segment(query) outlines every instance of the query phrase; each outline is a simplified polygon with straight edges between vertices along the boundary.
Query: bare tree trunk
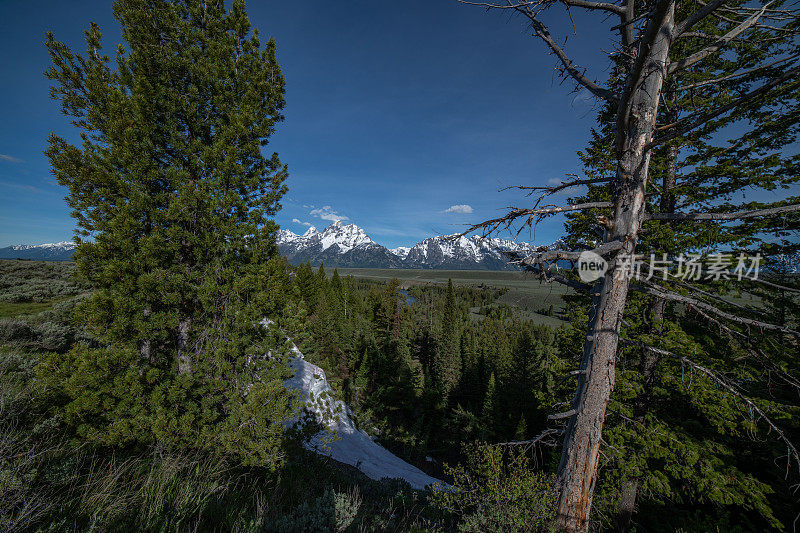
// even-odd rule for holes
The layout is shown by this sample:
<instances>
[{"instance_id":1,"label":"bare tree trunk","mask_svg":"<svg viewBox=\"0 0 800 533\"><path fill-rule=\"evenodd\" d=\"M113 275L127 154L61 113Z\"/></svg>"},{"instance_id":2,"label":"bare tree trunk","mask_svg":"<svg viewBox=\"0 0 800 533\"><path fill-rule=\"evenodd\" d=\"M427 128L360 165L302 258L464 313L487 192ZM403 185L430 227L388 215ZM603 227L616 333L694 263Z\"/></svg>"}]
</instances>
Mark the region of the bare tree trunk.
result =
<instances>
[{"instance_id":1,"label":"bare tree trunk","mask_svg":"<svg viewBox=\"0 0 800 533\"><path fill-rule=\"evenodd\" d=\"M639 83L635 80L628 100L622 102L621 106L630 105L630 112L620 112L617 127L618 166L616 183L619 188L615 204L615 214L605 242L620 241L625 243L601 283L587 332L577 389L572 406L575 411L567 427L558 474L560 489L558 524L562 530L570 532L587 532L597 471L599 452L606 409L614 385L616 356L621 322L627 300L630 272L623 266L633 259L637 238L645 211L645 196L650 156L646 146L652 139L672 35L674 8L674 0L663 4L662 14L654 17L655 31L649 50L643 45L643 53L647 54Z\"/></svg>"},{"instance_id":2,"label":"bare tree trunk","mask_svg":"<svg viewBox=\"0 0 800 533\"><path fill-rule=\"evenodd\" d=\"M150 339L144 339L139 341L139 347L140 357L144 360L148 362L152 362L152 343ZM145 318L146 319L150 317L151 311L149 306L144 309L143 313Z\"/></svg>"},{"instance_id":3,"label":"bare tree trunk","mask_svg":"<svg viewBox=\"0 0 800 533\"><path fill-rule=\"evenodd\" d=\"M620 531L628 531L630 526L631 519L635 511L638 494L638 487L639 483L638 479L634 479L625 483L623 489L618 511L618 527Z\"/></svg>"},{"instance_id":4,"label":"bare tree trunk","mask_svg":"<svg viewBox=\"0 0 800 533\"><path fill-rule=\"evenodd\" d=\"M191 359L188 351L189 333L191 326L191 318L187 317L182 317L179 322L178 329L179 336L178 357L178 373L182 374L191 373Z\"/></svg>"},{"instance_id":5,"label":"bare tree trunk","mask_svg":"<svg viewBox=\"0 0 800 533\"><path fill-rule=\"evenodd\" d=\"M655 371L658 360L657 355L652 351L643 349L641 354L640 367L643 383L642 392L634 399L634 420L640 424L644 424L646 414L650 407L655 376ZM667 169L663 176L659 210L663 213L674 213L676 199L674 191L677 181L678 157L678 145L673 142L667 148ZM640 472L635 472L632 479L624 483L618 508L617 525L620 531L629 531L631 520L636 511L636 504ZM661 329L666 309L666 299L655 297L652 306L651 327ZM668 124L678 120L677 112L671 110L666 115ZM668 97L673 93L667 92Z\"/></svg>"}]
</instances>

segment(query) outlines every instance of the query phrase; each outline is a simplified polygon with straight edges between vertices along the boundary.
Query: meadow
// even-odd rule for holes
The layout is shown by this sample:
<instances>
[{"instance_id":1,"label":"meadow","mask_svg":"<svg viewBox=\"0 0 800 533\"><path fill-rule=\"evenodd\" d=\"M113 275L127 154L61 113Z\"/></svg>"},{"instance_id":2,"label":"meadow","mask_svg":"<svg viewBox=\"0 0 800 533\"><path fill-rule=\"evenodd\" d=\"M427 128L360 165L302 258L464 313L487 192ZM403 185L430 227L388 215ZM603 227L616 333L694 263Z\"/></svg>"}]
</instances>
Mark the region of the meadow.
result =
<instances>
[{"instance_id":1,"label":"meadow","mask_svg":"<svg viewBox=\"0 0 800 533\"><path fill-rule=\"evenodd\" d=\"M516 310L520 317L532 320L536 323L557 327L565 324L561 318L566 309L563 296L575 294L573 290L560 284L543 282L530 273L518 271L450 270L391 269L337 268L341 276L352 276L356 278L386 281L397 278L405 289L417 285L446 285L450 279L455 286L505 289L505 292L489 307L508 306ZM478 308L472 310L472 318L479 318ZM327 273L332 275L332 269Z\"/></svg>"}]
</instances>

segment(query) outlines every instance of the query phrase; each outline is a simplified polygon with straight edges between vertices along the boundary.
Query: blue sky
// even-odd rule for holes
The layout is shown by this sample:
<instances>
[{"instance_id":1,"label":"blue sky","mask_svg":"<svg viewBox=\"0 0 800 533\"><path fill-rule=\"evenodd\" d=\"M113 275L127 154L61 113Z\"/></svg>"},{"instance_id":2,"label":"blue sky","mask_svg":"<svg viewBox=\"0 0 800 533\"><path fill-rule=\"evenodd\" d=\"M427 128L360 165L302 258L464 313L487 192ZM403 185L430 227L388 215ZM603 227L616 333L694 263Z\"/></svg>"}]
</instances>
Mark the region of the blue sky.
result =
<instances>
[{"instance_id":1,"label":"blue sky","mask_svg":"<svg viewBox=\"0 0 800 533\"><path fill-rule=\"evenodd\" d=\"M289 191L277 220L283 227L302 234L309 223L321 228L339 216L360 226L376 241L387 246L410 245L431 235L455 233L466 225L499 215L505 206L526 204L517 192L497 192L502 185L543 184L580 169L576 151L584 147L594 120L593 101L554 77L555 60L528 32L520 19L447 0L249 1L248 9L253 25L277 40L278 58L287 80L287 115L267 149L277 151L290 170ZM74 226L63 198L67 191L52 179L43 150L49 132L74 138L73 130L48 95L49 82L42 76L50 61L43 45L45 31L50 30L77 50L83 50L82 33L91 20L100 24L108 48L120 40L109 1L76 1L0 0L0 117L0 246L70 240ZM591 15L574 19L581 38L576 37L569 19L558 13L551 20L552 33L568 40L568 48L582 65L599 64L604 54L596 45L589 47L584 37L600 37L600 42L611 42L610 23ZM548 243L561 233L562 221L554 219L521 238ZM606 75L602 68L594 72L601 80Z\"/></svg>"}]
</instances>

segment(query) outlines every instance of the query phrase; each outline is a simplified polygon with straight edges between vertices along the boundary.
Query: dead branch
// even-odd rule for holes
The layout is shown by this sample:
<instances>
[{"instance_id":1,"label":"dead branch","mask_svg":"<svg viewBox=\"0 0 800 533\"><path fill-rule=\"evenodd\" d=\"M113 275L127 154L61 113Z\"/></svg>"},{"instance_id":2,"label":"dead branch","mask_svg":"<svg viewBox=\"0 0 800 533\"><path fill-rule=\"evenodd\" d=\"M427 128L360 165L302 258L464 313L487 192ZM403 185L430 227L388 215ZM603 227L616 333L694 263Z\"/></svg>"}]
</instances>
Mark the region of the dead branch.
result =
<instances>
[{"instance_id":1,"label":"dead branch","mask_svg":"<svg viewBox=\"0 0 800 533\"><path fill-rule=\"evenodd\" d=\"M723 37L719 35L709 34L702 32L691 31L689 32L685 32L679 37L683 39L690 38L702 39L707 40L718 41ZM735 42L749 42L745 39L734 38L730 41Z\"/></svg>"},{"instance_id":2,"label":"dead branch","mask_svg":"<svg viewBox=\"0 0 800 533\"><path fill-rule=\"evenodd\" d=\"M585 0L556 0L560 3L568 7L577 7L589 10L600 10L605 11L622 16L625 12L624 8L616 4L604 2L596 2ZM475 2L464 0L458 0L460 3L493 9L512 9L537 8L545 4L554 3L541 0L517 2L517 3L508 2L507 4L500 4L485 2Z\"/></svg>"},{"instance_id":3,"label":"dead branch","mask_svg":"<svg viewBox=\"0 0 800 533\"><path fill-rule=\"evenodd\" d=\"M560 60L565 71L580 85L587 89L594 95L605 100L613 103L618 100L617 96L611 91L600 86L595 82L590 79L579 69L552 37L547 27L540 21L536 18L536 14L532 10L518 8L515 10L526 16L529 20L535 36L540 38Z\"/></svg>"},{"instance_id":4,"label":"dead branch","mask_svg":"<svg viewBox=\"0 0 800 533\"><path fill-rule=\"evenodd\" d=\"M523 223L523 227L533 225L536 221L548 216L564 212L583 210L597 208L609 208L614 206L611 202L587 202L589 203L576 204L564 206L555 206L530 209L512 208L510 212L505 216L483 222L472 226L462 233L453 236L453 239L481 229L483 238L499 230L510 228L513 222L521 218L527 217L527 220Z\"/></svg>"},{"instance_id":5,"label":"dead branch","mask_svg":"<svg viewBox=\"0 0 800 533\"><path fill-rule=\"evenodd\" d=\"M763 314L762 312L751 309L741 304L724 299L722 296L705 291L694 285L682 282L678 277L671 273L669 273L672 278L671 282L676 284L690 291L695 292L716 300L722 303L738 308L742 310L759 314ZM658 291L659 286L651 283L645 282L649 285L656 288Z\"/></svg>"},{"instance_id":6,"label":"dead branch","mask_svg":"<svg viewBox=\"0 0 800 533\"><path fill-rule=\"evenodd\" d=\"M544 250L540 252L536 252L526 256L519 262L529 266L538 265L545 265L560 260L577 261L585 251L573 251L557 249L558 250ZM589 251L596 253L598 255L602 256L618 250L622 248L624 243L620 241L612 241L603 244Z\"/></svg>"},{"instance_id":7,"label":"dead branch","mask_svg":"<svg viewBox=\"0 0 800 533\"><path fill-rule=\"evenodd\" d=\"M722 82L727 81L749 75L759 71L800 57L800 53L796 53L791 55L754 68L738 72L725 76L684 85L675 88L674 91L681 91L693 89L709 85L718 84Z\"/></svg>"},{"instance_id":8,"label":"dead branch","mask_svg":"<svg viewBox=\"0 0 800 533\"><path fill-rule=\"evenodd\" d=\"M762 284L769 287L780 290L795 293L800 293L800 289L792 287L782 285L767 281L759 277L754 279L748 278L744 278L756 283Z\"/></svg>"},{"instance_id":9,"label":"dead branch","mask_svg":"<svg viewBox=\"0 0 800 533\"><path fill-rule=\"evenodd\" d=\"M569 7L578 7L590 10L603 10L617 15L621 17L625 15L625 8L616 4L604 2L594 2L582 0L558 0L563 4Z\"/></svg>"},{"instance_id":10,"label":"dead branch","mask_svg":"<svg viewBox=\"0 0 800 533\"><path fill-rule=\"evenodd\" d=\"M658 127L656 131L672 130L652 140L646 145L646 149L651 149L690 131L754 98L761 96L785 82L789 81L791 86L800 85L800 64L758 88L747 93L726 104L709 111L696 113L683 118L671 124Z\"/></svg>"},{"instance_id":11,"label":"dead branch","mask_svg":"<svg viewBox=\"0 0 800 533\"><path fill-rule=\"evenodd\" d=\"M681 220L686 221L709 220L735 220L776 215L793 212L800 211L800 203L776 207L756 210L741 211L728 213L720 212L694 213L650 213L646 215L645 220Z\"/></svg>"},{"instance_id":12,"label":"dead branch","mask_svg":"<svg viewBox=\"0 0 800 533\"><path fill-rule=\"evenodd\" d=\"M518 258L517 262L513 260L510 262L518 264L545 282L549 283L554 281L584 293L590 293L592 287L585 283L562 276L556 273L542 268L541 265L530 265L525 263L523 258L518 252L510 251L506 251L505 254L513 259Z\"/></svg>"},{"instance_id":13,"label":"dead branch","mask_svg":"<svg viewBox=\"0 0 800 533\"><path fill-rule=\"evenodd\" d=\"M776 374L785 382L789 385L800 390L800 381L798 381L792 376L779 367L761 350L752 341L748 336L729 327L690 303L690 308L709 322L713 324L733 338L739 343L741 347L747 351L762 363L770 367L771 371Z\"/></svg>"},{"instance_id":14,"label":"dead branch","mask_svg":"<svg viewBox=\"0 0 800 533\"><path fill-rule=\"evenodd\" d=\"M695 53L690 56L670 64L667 70L667 74L672 74L677 71L687 68L701 61L707 57L723 48L734 39L753 26L764 13L770 3L768 3L759 11L755 13L747 19L724 35L720 37L717 42Z\"/></svg>"},{"instance_id":15,"label":"dead branch","mask_svg":"<svg viewBox=\"0 0 800 533\"><path fill-rule=\"evenodd\" d=\"M502 442L494 444L497 446L515 446L526 445L531 446L537 444L542 444L550 446L556 446L557 442L549 440L545 440L549 438L548 437L562 434L564 430L550 428L543 431L538 435L532 439L528 440Z\"/></svg>"},{"instance_id":16,"label":"dead branch","mask_svg":"<svg viewBox=\"0 0 800 533\"><path fill-rule=\"evenodd\" d=\"M734 315L705 302L686 296L652 286L648 286L639 284L631 284L631 289L668 300L684 303L696 306L728 320L749 326L757 327L761 329L776 331L794 336L800 339L800 332L794 330L790 328Z\"/></svg>"},{"instance_id":17,"label":"dead branch","mask_svg":"<svg viewBox=\"0 0 800 533\"><path fill-rule=\"evenodd\" d=\"M759 415L767 424L771 430L776 432L779 438L787 447L789 454L789 460L794 459L798 466L798 471L800 471L800 455L797 449L784 433L766 414L753 400L743 394L732 384L708 368L698 364L686 357L636 341L628 339L620 338L621 343L645 349L659 355L668 357L672 359L677 360L687 365L705 375L715 383L729 392L745 403L751 410Z\"/></svg>"},{"instance_id":18,"label":"dead branch","mask_svg":"<svg viewBox=\"0 0 800 533\"><path fill-rule=\"evenodd\" d=\"M703 7L690 15L685 19L676 25L675 29L674 36L677 37L694 26L698 22L712 13L724 4L728 0L714 0L707 4L703 5Z\"/></svg>"},{"instance_id":19,"label":"dead branch","mask_svg":"<svg viewBox=\"0 0 800 533\"><path fill-rule=\"evenodd\" d=\"M525 195L529 197L538 191L542 191L542 194L539 196L533 206L537 208L541 201L546 197L557 193L565 189L578 186L612 182L613 178L597 178L595 179L576 179L564 182L558 185L550 186L509 186L501 188L500 192L512 189L525 190L530 191Z\"/></svg>"},{"instance_id":20,"label":"dead branch","mask_svg":"<svg viewBox=\"0 0 800 533\"><path fill-rule=\"evenodd\" d=\"M559 420L569 418L576 414L577 410L576 409L572 409L570 410L565 412L549 415L547 417L548 420Z\"/></svg>"}]
</instances>

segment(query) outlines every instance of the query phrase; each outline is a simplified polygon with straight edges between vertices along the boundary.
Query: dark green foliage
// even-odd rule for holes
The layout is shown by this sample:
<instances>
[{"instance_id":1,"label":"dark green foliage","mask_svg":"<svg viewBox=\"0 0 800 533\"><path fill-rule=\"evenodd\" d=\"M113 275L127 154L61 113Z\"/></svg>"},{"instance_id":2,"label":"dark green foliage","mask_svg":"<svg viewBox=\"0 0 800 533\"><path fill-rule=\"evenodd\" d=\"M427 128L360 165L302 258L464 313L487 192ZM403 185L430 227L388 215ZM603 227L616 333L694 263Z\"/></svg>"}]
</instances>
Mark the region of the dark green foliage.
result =
<instances>
[{"instance_id":1,"label":"dark green foliage","mask_svg":"<svg viewBox=\"0 0 800 533\"><path fill-rule=\"evenodd\" d=\"M318 276L313 284L310 266L300 264L293 277L298 292L303 294L301 306L309 310L309 329L300 334L307 340L301 347L307 358L324 367L329 380L352 408L361 428L379 437L380 443L410 462L429 469L432 464L423 458L430 456L458 461L461 443L472 439L511 440L519 433L536 434L544 428L547 406L552 403L554 373L564 365L557 360L558 337L553 330L509 318L503 321L494 319L470 320L469 309L482 304L493 305L504 293L492 288L426 285L402 290L397 279L384 284L333 274L330 279ZM442 375L448 376L448 389L442 389Z\"/></svg>"},{"instance_id":2,"label":"dark green foliage","mask_svg":"<svg viewBox=\"0 0 800 533\"><path fill-rule=\"evenodd\" d=\"M500 446L476 445L465 449L466 465L446 469L453 480L451 489L435 487L431 498L434 505L453 517L457 531L478 533L531 532L554 531L552 524L557 508L557 495L553 476L530 469L529 462L524 453L511 453L506 456Z\"/></svg>"},{"instance_id":3,"label":"dark green foliage","mask_svg":"<svg viewBox=\"0 0 800 533\"><path fill-rule=\"evenodd\" d=\"M237 460L200 450L172 452L159 446L136 448L71 446L58 419L50 414L51 398L36 385L35 374L38 355L0 350L0 500L0 527L7 532L114 531L240 531L244 532L377 531L440 531L449 526L451 518L427 503L426 497L401 482L373 482L352 468L298 448L292 448L282 467L277 470L242 466Z\"/></svg>"},{"instance_id":4,"label":"dark green foliage","mask_svg":"<svg viewBox=\"0 0 800 533\"><path fill-rule=\"evenodd\" d=\"M447 399L457 384L461 373L461 359L459 351L459 327L460 317L458 317L452 280L448 280L447 292L442 317L441 338L435 358L434 367L434 380L445 400Z\"/></svg>"},{"instance_id":5,"label":"dark green foliage","mask_svg":"<svg viewBox=\"0 0 800 533\"><path fill-rule=\"evenodd\" d=\"M617 506L625 491L638 486L638 506L655 514L653 518L642 511L633 519L649 529L661 530L660 515L697 506L723 520L751 522L751 529L784 527L794 519L785 473L785 445L767 436L776 434L731 392L689 366L638 348L628 347L618 351L615 391L607 413L595 511L606 526L617 521ZM796 198L773 201L786 195L766 192L790 188L798 181L796 144L800 95L796 87L772 92L654 150L650 164L648 212L739 211L796 202ZM715 373L756 404L796 440L797 388L778 376L797 376L798 368L786 359L785 352L797 353L796 340L765 334L724 320L720 322L692 308L634 293L630 294L621 336L674 352ZM771 68L690 90L679 90L680 86L719 78L773 56L778 57L796 51L796 41L788 39L742 40L724 53L712 54L706 61L671 76L663 94L665 102L657 122L663 125L726 103L778 72ZM636 251L645 255L667 253L674 259L678 254L770 250L774 253L794 250L798 218L797 214L721 223L649 221L640 237ZM615 109L608 104L601 109L591 143L580 155L589 178L606 178L615 174L613 149ZM753 282L717 283L702 281L692 285L712 296L706 301L732 314L774 322L757 308L744 309L725 302L740 293L764 294ZM567 229L571 245L597 241L597 211L568 216ZM709 44L704 38L677 39L671 51L674 58L686 57ZM698 33L717 34L731 22L708 16L697 28ZM593 187L574 202L609 199L613 184ZM661 284L678 293L706 300L701 292L671 281ZM585 317L574 316L574 346L580 346ZM662 529L678 528L679 518ZM589 306L589 298L580 299L578 305ZM608 84L620 83L613 72ZM684 4L681 9L694 10L694 5ZM692 511L675 515L687 517Z\"/></svg>"},{"instance_id":6,"label":"dark green foliage","mask_svg":"<svg viewBox=\"0 0 800 533\"><path fill-rule=\"evenodd\" d=\"M286 373L281 362L283 339L258 324L264 316L280 317L288 288L285 264L278 256L272 217L279 208L287 171L274 154L266 158L261 152L282 116L284 84L272 39L264 45L250 25L242 0L234 1L229 11L221 0L117 0L113 10L127 45L118 47L113 61L103 53L100 30L95 24L86 31L86 54L78 55L48 33L46 44L53 63L46 75L53 81L51 93L82 135L80 146L51 134L47 151L55 177L70 190L67 200L78 223L76 261L78 274L94 289L78 313L98 347L77 346L64 357L49 357L43 364L42 377L59 376L52 383L64 401L65 418L83 438L102 444L149 443L192 448L205 447L224 454L237 454L245 464L276 465L281 459L283 422L292 417L291 394L281 385ZM273 359L262 357L272 349Z\"/></svg>"},{"instance_id":7,"label":"dark green foliage","mask_svg":"<svg viewBox=\"0 0 800 533\"><path fill-rule=\"evenodd\" d=\"M189 452L169 451L153 440L143 447L135 424L150 417L132 398L147 385L147 377L137 372L138 354L85 344L66 355L42 354L42 365L29 355L17 356L29 377L33 367L46 374L43 384L64 380L61 386L40 392L30 389L30 376L25 382L30 392L17 404L15 429L38 427L59 439L51 462L14 466L17 491L8 501L28 501L36 494L87 524L132 528L158 528L181 524L261 530L299 530L312 519L333 523L337 500L344 509L354 507L356 485L363 501L353 524L371 524L376 530L407 530L411 527L446 529L484 523L504 515L484 505L479 513L464 501L464 515L454 515L438 505L428 511L416 495L330 472L325 461L290 448L284 450L285 464L273 474L241 467L241 456L196 450ZM499 296L496 291L454 286L452 291L459 336L460 375L448 406L443 406L431 376L432 358L439 344L448 294L447 286L418 286L408 291L417 301L409 305L398 283L385 284L351 278L323 279L302 266L297 268L285 290L290 300L281 323L310 359L323 365L342 396L350 403L362 428L377 435L381 444L439 477L452 482L449 472L424 459L425 454L452 463L466 460L459 451L461 443L475 439L492 442L528 439L542 432L555 403L570 398L572 385L559 377L573 367L582 332L570 326L559 332L512 320L468 320L467 307L480 301L492 305ZM647 431L609 419L607 459L598 510L613 517L618 489L634 467L651 469L641 480L643 496L637 521L653 528L668 508L669 530L694 524L700 511L709 523L736 523L754 531L766 525L759 515L775 505L780 479L763 478L771 444L767 441L756 447L737 436L748 429L729 403L715 408L723 395L700 377L672 364L655 389L656 407ZM324 308L337 310L327 322L336 336L327 344L320 339L317 304L322 290L331 296ZM59 323L70 315L67 308L18 321L17 326L31 332L44 317ZM15 434L14 447L35 453L54 444L33 439L25 432ZM639 388L631 367L620 378L620 399L635 397ZM80 456L72 456L71 445L83 443L87 435L96 443L118 442L112 449L100 445ZM64 500L65 488L91 481L80 500ZM548 448L539 448L536 459L550 473L556 464ZM193 428L209 427L200 413L183 410ZM208 431L209 448L225 449L225 439ZM615 401L609 409L631 419L631 409ZM579 308L569 307L575 325L586 321ZM499 486L517 477L503 467ZM36 476L64 472L59 483ZM326 346L341 358L322 357ZM92 468L109 476L87 477ZM696 403L714 417L699 414ZM121 510L118 501L135 502ZM49 373L50 363L64 365ZM56 418L47 412L58 405ZM797 363L786 353L787 365ZM114 379L90 379L102 374ZM709 335L708 347L718 341ZM524 476L545 476L531 471ZM664 341L674 335L665 330ZM325 470L324 484L317 478Z\"/></svg>"}]
</instances>

